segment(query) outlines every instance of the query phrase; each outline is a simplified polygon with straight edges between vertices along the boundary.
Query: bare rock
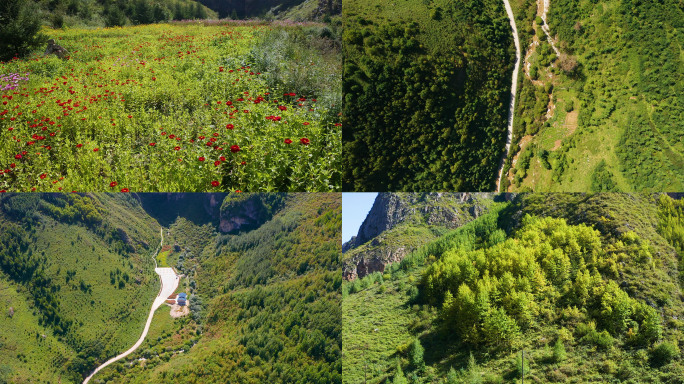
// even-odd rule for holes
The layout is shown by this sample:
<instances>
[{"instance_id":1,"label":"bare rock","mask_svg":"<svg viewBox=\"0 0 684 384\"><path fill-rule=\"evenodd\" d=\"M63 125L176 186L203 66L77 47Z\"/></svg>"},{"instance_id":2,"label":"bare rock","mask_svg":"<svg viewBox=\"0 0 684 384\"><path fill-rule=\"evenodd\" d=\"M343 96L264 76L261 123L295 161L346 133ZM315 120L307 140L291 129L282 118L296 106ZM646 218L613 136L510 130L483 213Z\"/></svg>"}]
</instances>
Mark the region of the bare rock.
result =
<instances>
[{"instance_id":1,"label":"bare rock","mask_svg":"<svg viewBox=\"0 0 684 384\"><path fill-rule=\"evenodd\" d=\"M61 46L57 44L56 44L54 39L50 39L49 38L48 43L46 50L44 54L46 56L53 54L60 58L61 59L65 59L68 57L69 53L66 49Z\"/></svg>"}]
</instances>

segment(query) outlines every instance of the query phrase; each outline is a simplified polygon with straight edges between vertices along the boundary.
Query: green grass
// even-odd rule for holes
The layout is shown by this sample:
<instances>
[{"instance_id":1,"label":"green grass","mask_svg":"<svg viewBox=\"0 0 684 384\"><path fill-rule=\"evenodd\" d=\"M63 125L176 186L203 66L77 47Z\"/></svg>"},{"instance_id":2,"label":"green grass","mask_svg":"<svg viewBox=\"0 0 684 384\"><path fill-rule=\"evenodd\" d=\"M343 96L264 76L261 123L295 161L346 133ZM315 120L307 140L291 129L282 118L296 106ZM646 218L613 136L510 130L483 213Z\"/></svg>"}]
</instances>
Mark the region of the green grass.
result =
<instances>
[{"instance_id":1,"label":"green grass","mask_svg":"<svg viewBox=\"0 0 684 384\"><path fill-rule=\"evenodd\" d=\"M549 171L542 166L536 153L524 180L514 185L513 191L525 190L563 192L597 191L601 188L593 180L600 163L612 176L612 182L619 191L680 191L684 183L684 147L681 142L682 98L684 83L681 76L682 60L681 48L684 41L680 33L683 15L675 0L662 3L634 3L626 1L562 1L552 3L548 17L552 35L558 36L557 45L563 53L576 57L579 66L574 74L566 74L555 65L553 81L545 80L546 84L554 84L553 95L557 100L574 100L575 110L579 112L577 130L571 134L564 128L564 102L558 102L555 114L534 137L530 145L550 152L552 167ZM519 19L528 18L536 14L536 8L519 6L515 8ZM516 127L527 117L536 117L522 112L520 104L516 111ZM530 58L533 64L539 61L536 53ZM555 140L562 140L562 145L556 149ZM520 94L532 84L524 83ZM540 74L552 68L542 66ZM517 134L514 140L519 140L523 135ZM546 36L537 31L545 41Z\"/></svg>"},{"instance_id":2,"label":"green grass","mask_svg":"<svg viewBox=\"0 0 684 384\"><path fill-rule=\"evenodd\" d=\"M157 255L157 263L158 267L168 267L171 265L167 264L167 259L171 251L169 250L165 250L167 251L160 251Z\"/></svg>"},{"instance_id":3,"label":"green grass","mask_svg":"<svg viewBox=\"0 0 684 384\"><path fill-rule=\"evenodd\" d=\"M7 382L19 381L28 378L42 382L56 382L61 375L59 371L52 368L63 364L76 357L76 352L61 339L53 335L51 329L39 325L37 317L28 302L26 293L23 288L7 280L4 276L0 278L0 290L1 294L0 305L0 356L3 360L0 364L0 380ZM9 314L9 308L13 308L14 314L10 319Z\"/></svg>"},{"instance_id":4,"label":"green grass","mask_svg":"<svg viewBox=\"0 0 684 384\"><path fill-rule=\"evenodd\" d=\"M381 285L375 284L355 294L351 294L345 297L342 302L343 344L343 383L355 384L364 382L364 373L371 379L368 383L378 383L391 375L387 374L396 366L395 360L398 347L411 342L415 336L409 330L407 326L412 322L415 316L407 302L409 297L406 292L408 277L395 280L385 281L381 292ZM411 276L419 276L420 272L416 271Z\"/></svg>"}]
</instances>

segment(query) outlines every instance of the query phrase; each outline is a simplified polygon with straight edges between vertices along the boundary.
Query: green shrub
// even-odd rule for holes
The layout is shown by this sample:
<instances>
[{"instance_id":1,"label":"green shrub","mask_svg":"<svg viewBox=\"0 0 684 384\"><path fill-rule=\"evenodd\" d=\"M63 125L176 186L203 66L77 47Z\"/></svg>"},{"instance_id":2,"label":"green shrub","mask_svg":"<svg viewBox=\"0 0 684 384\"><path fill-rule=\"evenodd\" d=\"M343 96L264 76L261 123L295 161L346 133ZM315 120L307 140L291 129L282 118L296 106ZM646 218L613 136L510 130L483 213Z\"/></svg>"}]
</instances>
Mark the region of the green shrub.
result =
<instances>
[{"instance_id":1,"label":"green shrub","mask_svg":"<svg viewBox=\"0 0 684 384\"><path fill-rule=\"evenodd\" d=\"M39 33L41 27L38 15L35 11L33 2L29 2L25 0L3 0L0 4L0 61L5 61L9 60L16 55L22 56L27 54L33 49L39 46L46 39L43 35Z\"/></svg>"},{"instance_id":2,"label":"green shrub","mask_svg":"<svg viewBox=\"0 0 684 384\"><path fill-rule=\"evenodd\" d=\"M657 367L662 366L667 364L679 356L680 351L677 345L667 341L665 341L653 347L650 352L650 356L651 364Z\"/></svg>"}]
</instances>

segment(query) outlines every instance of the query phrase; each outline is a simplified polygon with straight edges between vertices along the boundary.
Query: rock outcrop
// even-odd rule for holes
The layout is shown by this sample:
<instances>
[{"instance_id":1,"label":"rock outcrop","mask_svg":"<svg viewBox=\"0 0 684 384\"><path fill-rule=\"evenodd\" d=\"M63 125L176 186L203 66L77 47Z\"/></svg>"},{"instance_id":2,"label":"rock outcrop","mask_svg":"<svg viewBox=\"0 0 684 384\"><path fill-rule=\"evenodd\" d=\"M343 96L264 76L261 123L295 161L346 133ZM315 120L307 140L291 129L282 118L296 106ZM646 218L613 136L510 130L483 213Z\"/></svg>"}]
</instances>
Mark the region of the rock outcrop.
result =
<instances>
[{"instance_id":1,"label":"rock outcrop","mask_svg":"<svg viewBox=\"0 0 684 384\"><path fill-rule=\"evenodd\" d=\"M343 274L345 279L350 280L378 271L383 272L387 264L400 261L413 250L437 237L440 230L457 228L487 212L495 194L487 193L379 193L368 215L360 227L358 234L343 245Z\"/></svg>"},{"instance_id":2,"label":"rock outcrop","mask_svg":"<svg viewBox=\"0 0 684 384\"><path fill-rule=\"evenodd\" d=\"M69 53L66 49L61 46L57 44L56 44L54 39L50 39L49 38L48 43L46 50L44 54L46 56L53 54L60 58L61 59L65 59L68 57Z\"/></svg>"}]
</instances>

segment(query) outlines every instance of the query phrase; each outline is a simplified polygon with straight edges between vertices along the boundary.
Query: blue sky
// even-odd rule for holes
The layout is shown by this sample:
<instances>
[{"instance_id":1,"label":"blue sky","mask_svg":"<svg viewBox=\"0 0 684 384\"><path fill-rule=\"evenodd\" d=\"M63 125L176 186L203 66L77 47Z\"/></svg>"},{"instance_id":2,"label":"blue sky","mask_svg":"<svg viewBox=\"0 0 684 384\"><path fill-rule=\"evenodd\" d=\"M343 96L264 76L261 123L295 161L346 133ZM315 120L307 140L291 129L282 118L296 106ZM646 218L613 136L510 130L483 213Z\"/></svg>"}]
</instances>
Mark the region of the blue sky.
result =
<instances>
[{"instance_id":1,"label":"blue sky","mask_svg":"<svg viewBox=\"0 0 684 384\"><path fill-rule=\"evenodd\" d=\"M342 233L343 243L349 240L351 237L356 235L360 226L371 208L377 194L378 193L342 193L342 212L343 216L342 225Z\"/></svg>"}]
</instances>

